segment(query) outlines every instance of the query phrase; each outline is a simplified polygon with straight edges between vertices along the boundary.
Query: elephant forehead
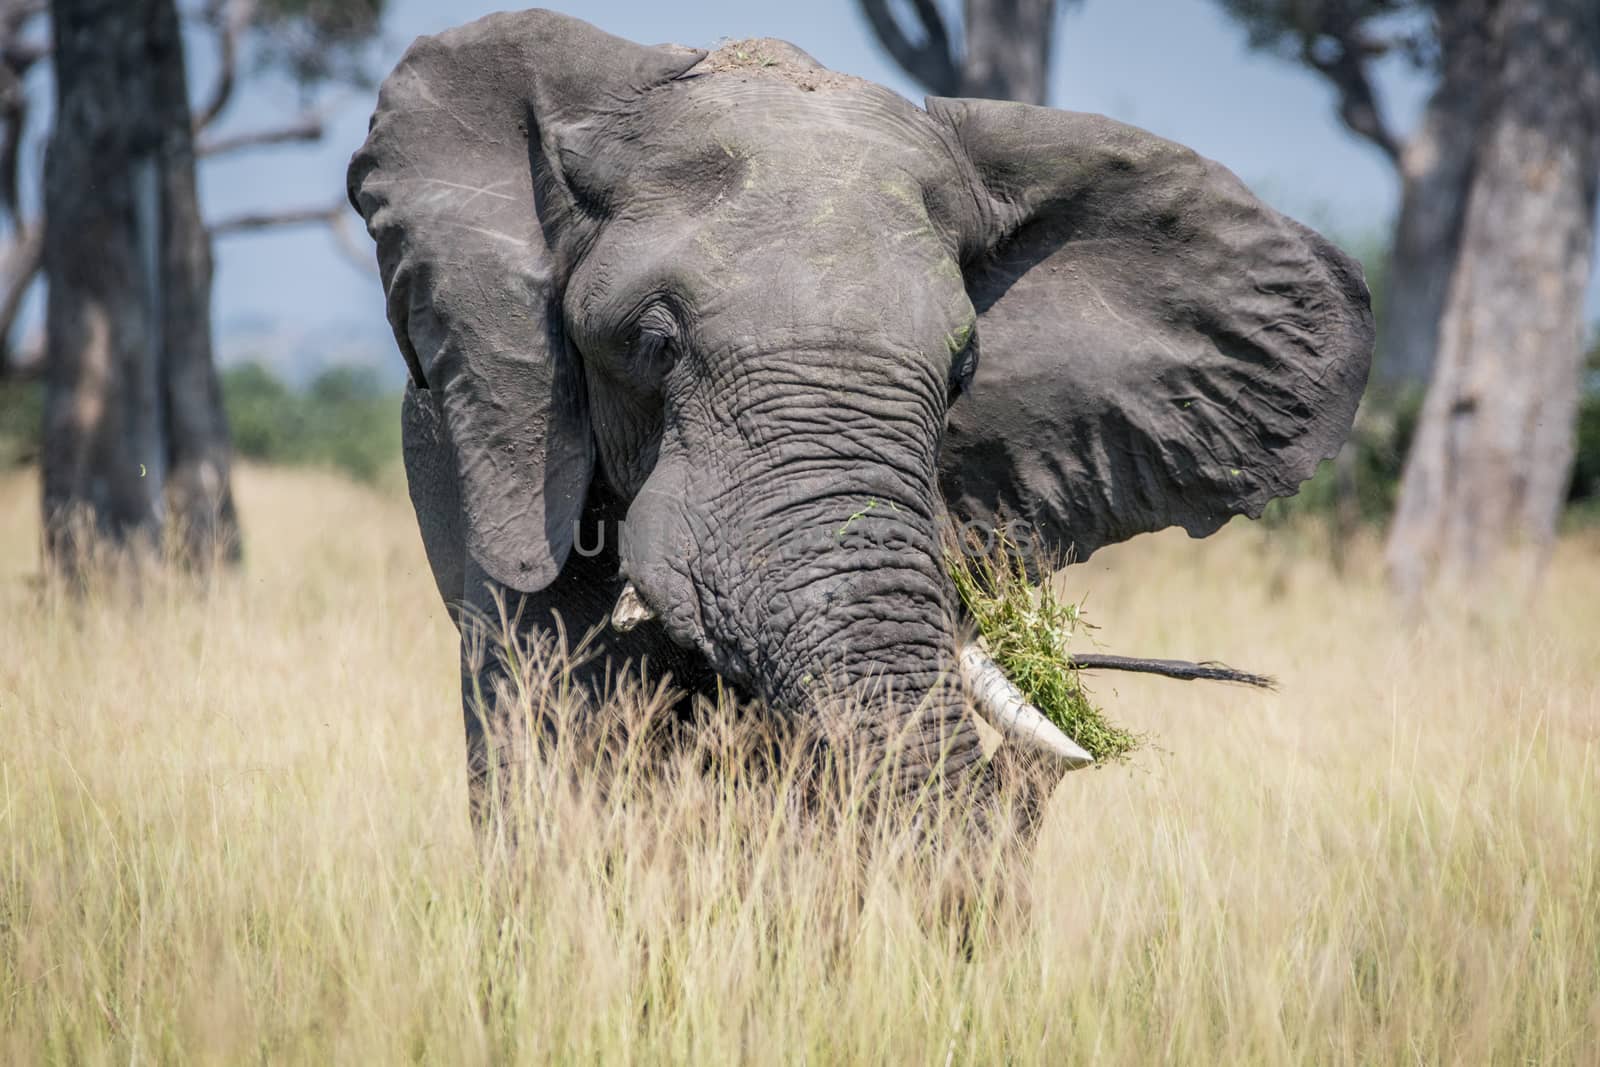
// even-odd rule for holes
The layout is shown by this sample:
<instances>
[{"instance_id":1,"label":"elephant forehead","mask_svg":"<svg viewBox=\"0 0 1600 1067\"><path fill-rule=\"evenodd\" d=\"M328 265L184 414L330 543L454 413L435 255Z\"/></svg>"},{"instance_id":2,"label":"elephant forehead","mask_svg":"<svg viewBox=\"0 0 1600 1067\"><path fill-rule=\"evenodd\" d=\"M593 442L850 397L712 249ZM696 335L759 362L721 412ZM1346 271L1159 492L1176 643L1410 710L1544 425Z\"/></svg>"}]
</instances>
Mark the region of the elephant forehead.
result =
<instances>
[{"instance_id":1,"label":"elephant forehead","mask_svg":"<svg viewBox=\"0 0 1600 1067\"><path fill-rule=\"evenodd\" d=\"M737 182L725 182L722 193L848 189L871 200L875 191L921 201L920 182L944 180L948 157L924 112L885 88L852 79L849 86L817 92L778 74L735 70L705 74L673 84L652 96L641 135L654 160L631 171L631 185L685 190L695 184L685 166L706 168L714 179L737 172Z\"/></svg>"},{"instance_id":2,"label":"elephant forehead","mask_svg":"<svg viewBox=\"0 0 1600 1067\"><path fill-rule=\"evenodd\" d=\"M949 156L922 110L883 88L864 83L811 92L785 77L731 70L699 75L654 91L624 137L593 135L575 165L604 171L612 190L608 217L582 257L567 293L567 307L583 337L593 339L629 319L645 294L671 291L709 318L727 325L761 322L764 330L785 333L820 327L843 331L892 331L943 352L945 335L964 326L972 315L954 258L954 240L929 214L924 190L948 178Z\"/></svg>"}]
</instances>

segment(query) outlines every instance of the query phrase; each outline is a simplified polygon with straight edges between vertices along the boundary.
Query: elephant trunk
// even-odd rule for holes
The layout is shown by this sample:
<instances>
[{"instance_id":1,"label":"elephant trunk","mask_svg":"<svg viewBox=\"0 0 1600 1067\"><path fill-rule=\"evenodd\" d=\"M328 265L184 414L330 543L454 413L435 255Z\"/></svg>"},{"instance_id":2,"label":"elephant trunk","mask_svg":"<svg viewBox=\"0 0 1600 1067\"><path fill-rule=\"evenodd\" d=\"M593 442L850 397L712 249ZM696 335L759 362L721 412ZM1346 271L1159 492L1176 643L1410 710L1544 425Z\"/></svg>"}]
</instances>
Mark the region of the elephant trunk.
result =
<instances>
[{"instance_id":1,"label":"elephant trunk","mask_svg":"<svg viewBox=\"0 0 1600 1067\"><path fill-rule=\"evenodd\" d=\"M960 651L959 662L963 689L973 701L977 712L1007 740L1053 757L1067 771L1094 763L1094 757L1064 733L1033 705L979 644L969 643ZM640 623L656 619L656 614L644 601L632 582L627 582L621 592L611 614L611 627L621 633L632 632Z\"/></svg>"},{"instance_id":2,"label":"elephant trunk","mask_svg":"<svg viewBox=\"0 0 1600 1067\"><path fill-rule=\"evenodd\" d=\"M757 582L755 600L778 625L770 630L757 667L761 695L782 712L819 715L824 732L872 761L887 761L899 788L913 789L937 774L949 788L967 778L982 754L981 741L960 688L955 629L931 514L915 501L899 502L880 489L809 501L785 519L788 529L810 530L810 547L787 559L781 551L770 554Z\"/></svg>"},{"instance_id":3,"label":"elephant trunk","mask_svg":"<svg viewBox=\"0 0 1600 1067\"><path fill-rule=\"evenodd\" d=\"M677 642L701 650L717 673L766 702L779 714L814 719L827 739L898 764L912 784L937 772L960 779L982 754L980 738L960 691L954 620L934 524L931 457L911 469L879 458L891 448L860 436L849 442L821 441L813 456L797 458L794 437L780 463L753 473L754 461L726 451L715 457L732 467L718 472L711 459L683 463L668 451L629 512L623 560L631 591L620 600L612 617L627 627L652 610ZM873 462L841 463L839 452L849 446L868 452Z\"/></svg>"}]
</instances>

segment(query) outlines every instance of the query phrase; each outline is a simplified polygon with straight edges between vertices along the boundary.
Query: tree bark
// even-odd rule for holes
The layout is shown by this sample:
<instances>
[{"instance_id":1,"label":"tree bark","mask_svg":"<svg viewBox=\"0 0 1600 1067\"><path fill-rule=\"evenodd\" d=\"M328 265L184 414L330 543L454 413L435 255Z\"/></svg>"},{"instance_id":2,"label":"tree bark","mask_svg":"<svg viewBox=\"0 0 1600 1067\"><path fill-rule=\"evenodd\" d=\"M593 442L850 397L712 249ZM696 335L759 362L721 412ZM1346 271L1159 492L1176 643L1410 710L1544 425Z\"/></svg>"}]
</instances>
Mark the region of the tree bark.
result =
<instances>
[{"instance_id":1,"label":"tree bark","mask_svg":"<svg viewBox=\"0 0 1600 1067\"><path fill-rule=\"evenodd\" d=\"M1501 0L1491 23L1494 60L1482 79L1489 87L1462 227L1458 261L1443 309L1438 357L1405 473L1387 551L1391 575L1401 592L1415 597L1436 576L1470 581L1486 574L1512 548L1523 548L1536 566L1552 543L1570 470L1582 362L1583 300L1592 264L1596 196L1600 189L1600 15L1587 0Z\"/></svg>"},{"instance_id":2,"label":"tree bark","mask_svg":"<svg viewBox=\"0 0 1600 1067\"><path fill-rule=\"evenodd\" d=\"M1006 99L1041 105L1047 100L1055 0L966 0L965 43L961 69L961 92L963 96Z\"/></svg>"},{"instance_id":3,"label":"tree bark","mask_svg":"<svg viewBox=\"0 0 1600 1067\"><path fill-rule=\"evenodd\" d=\"M229 484L230 450L211 350L209 241L197 207L193 139L179 20L172 0L57 0L52 6L57 116L46 162L44 264L47 281L47 375L43 465L46 552L58 565L74 566L92 537L152 548L167 537L189 563L200 566L238 554L237 524Z\"/></svg>"},{"instance_id":4,"label":"tree bark","mask_svg":"<svg viewBox=\"0 0 1600 1067\"><path fill-rule=\"evenodd\" d=\"M959 59L952 51L952 37L934 0L911 0L910 8L920 25L916 40L903 30L893 14L889 0L860 0L861 6L876 36L898 65L930 94L1016 100L1036 104L1046 103L1056 0L965 0L964 47Z\"/></svg>"},{"instance_id":5,"label":"tree bark","mask_svg":"<svg viewBox=\"0 0 1600 1067\"><path fill-rule=\"evenodd\" d=\"M1440 76L1417 130L1403 145L1396 161L1401 181L1400 205L1393 234L1385 306L1373 376L1374 385L1393 395L1426 386L1437 354L1441 318L1458 258L1461 231L1471 181L1477 137L1489 89L1491 0L1455 0L1438 5L1438 34L1442 60Z\"/></svg>"}]
</instances>

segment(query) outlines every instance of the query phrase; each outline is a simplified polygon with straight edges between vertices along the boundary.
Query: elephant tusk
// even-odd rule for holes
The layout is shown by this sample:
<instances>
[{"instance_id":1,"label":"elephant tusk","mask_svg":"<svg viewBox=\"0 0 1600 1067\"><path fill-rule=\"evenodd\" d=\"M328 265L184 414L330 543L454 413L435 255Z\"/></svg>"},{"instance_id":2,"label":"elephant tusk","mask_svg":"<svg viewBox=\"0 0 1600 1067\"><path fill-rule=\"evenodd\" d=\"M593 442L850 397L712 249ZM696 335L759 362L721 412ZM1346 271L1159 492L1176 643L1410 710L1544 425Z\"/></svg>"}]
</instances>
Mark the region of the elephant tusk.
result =
<instances>
[{"instance_id":1,"label":"elephant tusk","mask_svg":"<svg viewBox=\"0 0 1600 1067\"><path fill-rule=\"evenodd\" d=\"M624 585L611 615L611 626L619 632L629 632L641 623L655 619L658 615L644 601L633 583L629 581Z\"/></svg>"},{"instance_id":2,"label":"elephant tusk","mask_svg":"<svg viewBox=\"0 0 1600 1067\"><path fill-rule=\"evenodd\" d=\"M960 655L960 666L963 679L981 714L1008 740L1013 739L1038 750L1055 755L1071 770L1095 763L1093 757L1073 741L1028 702L1003 671L975 642L964 648Z\"/></svg>"}]
</instances>

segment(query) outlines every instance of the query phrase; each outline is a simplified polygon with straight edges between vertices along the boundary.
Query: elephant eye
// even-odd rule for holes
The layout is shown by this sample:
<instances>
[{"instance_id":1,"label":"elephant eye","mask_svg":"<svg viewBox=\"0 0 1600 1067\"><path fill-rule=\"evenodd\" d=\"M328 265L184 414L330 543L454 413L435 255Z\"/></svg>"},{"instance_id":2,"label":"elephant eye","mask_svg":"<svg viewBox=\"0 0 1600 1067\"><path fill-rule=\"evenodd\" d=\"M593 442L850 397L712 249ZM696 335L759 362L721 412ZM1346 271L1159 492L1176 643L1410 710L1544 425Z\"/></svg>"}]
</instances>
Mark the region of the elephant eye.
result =
<instances>
[{"instance_id":1,"label":"elephant eye","mask_svg":"<svg viewBox=\"0 0 1600 1067\"><path fill-rule=\"evenodd\" d=\"M629 344L629 356L636 361L651 363L655 362L670 343L670 337L654 330L638 329Z\"/></svg>"},{"instance_id":2,"label":"elephant eye","mask_svg":"<svg viewBox=\"0 0 1600 1067\"><path fill-rule=\"evenodd\" d=\"M670 311L659 303L648 308L638 316L629 335L628 350L630 358L643 366L654 366L672 357L679 333L677 321Z\"/></svg>"},{"instance_id":3,"label":"elephant eye","mask_svg":"<svg viewBox=\"0 0 1600 1067\"><path fill-rule=\"evenodd\" d=\"M969 388L979 363L979 350L977 332L973 330L966 343L953 357L949 372L947 402L952 403Z\"/></svg>"}]
</instances>

